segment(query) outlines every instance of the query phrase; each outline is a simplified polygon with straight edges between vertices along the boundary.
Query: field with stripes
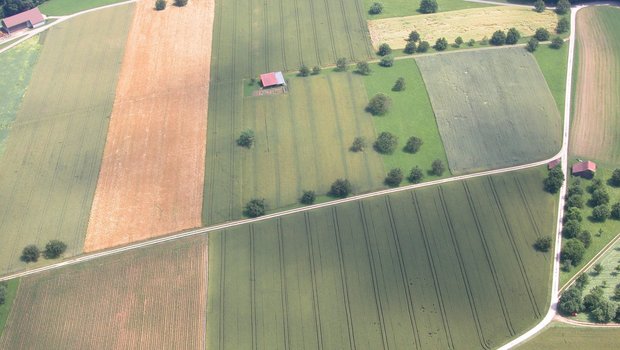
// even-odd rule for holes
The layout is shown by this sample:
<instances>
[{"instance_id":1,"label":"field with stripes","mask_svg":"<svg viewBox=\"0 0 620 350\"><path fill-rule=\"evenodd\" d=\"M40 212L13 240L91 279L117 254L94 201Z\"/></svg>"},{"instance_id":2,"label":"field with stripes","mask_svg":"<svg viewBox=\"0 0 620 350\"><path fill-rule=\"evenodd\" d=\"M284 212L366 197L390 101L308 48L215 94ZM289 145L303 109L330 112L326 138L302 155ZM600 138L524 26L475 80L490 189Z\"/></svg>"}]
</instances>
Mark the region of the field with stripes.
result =
<instances>
[{"instance_id":1,"label":"field with stripes","mask_svg":"<svg viewBox=\"0 0 620 350\"><path fill-rule=\"evenodd\" d=\"M553 234L556 198L542 191L543 168L481 178L361 200L323 209L281 217L210 234L207 342L209 349L365 349L410 348L423 349L456 348L464 349L497 347L527 329L543 317L548 305L552 253L538 253L531 247L537 237Z\"/></svg>"}]
</instances>

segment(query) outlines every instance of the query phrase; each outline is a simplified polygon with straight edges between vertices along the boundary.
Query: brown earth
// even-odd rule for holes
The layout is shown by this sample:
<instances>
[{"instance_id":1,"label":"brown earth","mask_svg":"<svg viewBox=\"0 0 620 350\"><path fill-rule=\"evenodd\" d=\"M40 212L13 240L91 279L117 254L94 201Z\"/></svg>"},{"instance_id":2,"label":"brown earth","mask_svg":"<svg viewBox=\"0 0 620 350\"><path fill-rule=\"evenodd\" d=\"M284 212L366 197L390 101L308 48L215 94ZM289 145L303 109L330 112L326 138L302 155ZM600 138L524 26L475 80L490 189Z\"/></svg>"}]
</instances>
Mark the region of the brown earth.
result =
<instances>
[{"instance_id":1,"label":"brown earth","mask_svg":"<svg viewBox=\"0 0 620 350\"><path fill-rule=\"evenodd\" d=\"M0 340L0 349L205 349L208 257L206 237L197 237L112 256L80 265L76 265L23 278L9 318Z\"/></svg>"},{"instance_id":2,"label":"brown earth","mask_svg":"<svg viewBox=\"0 0 620 350\"><path fill-rule=\"evenodd\" d=\"M207 114L214 4L214 0L192 0L184 7L169 6L163 11L154 11L152 0L140 0L137 5L124 56L101 169L91 213L84 250L93 251L194 227L200 226L205 165Z\"/></svg>"}]
</instances>

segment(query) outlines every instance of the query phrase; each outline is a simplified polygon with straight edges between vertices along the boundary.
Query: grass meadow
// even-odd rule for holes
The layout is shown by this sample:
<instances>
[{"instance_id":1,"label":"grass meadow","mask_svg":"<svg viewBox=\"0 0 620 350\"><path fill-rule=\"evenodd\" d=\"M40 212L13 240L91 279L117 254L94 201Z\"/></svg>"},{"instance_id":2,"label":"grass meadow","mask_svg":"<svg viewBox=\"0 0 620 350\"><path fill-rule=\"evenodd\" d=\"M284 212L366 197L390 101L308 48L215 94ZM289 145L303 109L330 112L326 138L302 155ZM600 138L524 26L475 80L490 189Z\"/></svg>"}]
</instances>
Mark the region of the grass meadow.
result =
<instances>
[{"instance_id":1,"label":"grass meadow","mask_svg":"<svg viewBox=\"0 0 620 350\"><path fill-rule=\"evenodd\" d=\"M550 45L540 45L536 51L533 54L543 74L556 103L561 116L564 117L566 90L566 77L568 61L568 45L564 45L559 49L553 49L548 46Z\"/></svg>"},{"instance_id":2,"label":"grass meadow","mask_svg":"<svg viewBox=\"0 0 620 350\"><path fill-rule=\"evenodd\" d=\"M49 16L61 16L68 15L89 9L121 2L126 0L49 0L38 6L42 13Z\"/></svg>"},{"instance_id":3,"label":"grass meadow","mask_svg":"<svg viewBox=\"0 0 620 350\"><path fill-rule=\"evenodd\" d=\"M495 348L537 323L546 312L553 254L536 252L531 245L540 235L553 235L556 198L542 191L543 168L476 179L372 198L237 227L209 234L209 266L207 343L209 349L233 349L250 348L265 349L306 348L310 349L457 348Z\"/></svg>"},{"instance_id":4,"label":"grass meadow","mask_svg":"<svg viewBox=\"0 0 620 350\"><path fill-rule=\"evenodd\" d=\"M398 17L416 15L424 15L418 11L420 2L413 0L364 0L364 8L368 19L375 19L393 17ZM437 0L438 6L438 12L443 12L473 8L494 6L489 4L475 3L469 2L462 0ZM384 6L382 13L377 15L370 15L368 11L374 2L381 2Z\"/></svg>"},{"instance_id":5,"label":"grass meadow","mask_svg":"<svg viewBox=\"0 0 620 350\"><path fill-rule=\"evenodd\" d=\"M612 301L619 301L614 298L614 290L616 285L620 283L620 241L615 243L613 247L598 260L597 264L600 263L603 267L602 272L597 274L592 267L586 272L589 276L589 282L586 288L586 291L597 286L603 286L604 296ZM577 318L589 321L587 312L577 314Z\"/></svg>"},{"instance_id":6,"label":"grass meadow","mask_svg":"<svg viewBox=\"0 0 620 350\"><path fill-rule=\"evenodd\" d=\"M11 310L12 308L13 302L17 294L18 289L20 280L18 279L14 279L7 282L7 292L5 302L4 304L0 305L0 335L2 334L4 329Z\"/></svg>"},{"instance_id":7,"label":"grass meadow","mask_svg":"<svg viewBox=\"0 0 620 350\"><path fill-rule=\"evenodd\" d=\"M553 322L537 335L516 348L520 350L536 350L540 349L553 350L578 349L593 349L614 349L620 347L620 328L604 328L576 327L567 325L557 322Z\"/></svg>"},{"instance_id":8,"label":"grass meadow","mask_svg":"<svg viewBox=\"0 0 620 350\"><path fill-rule=\"evenodd\" d=\"M49 239L61 239L68 245L67 255L81 253L92 200L96 184L121 61L133 6L126 6L77 17L52 28L45 37L38 62L32 73L29 87L15 120L1 160L3 165L0 175L0 191L3 199L0 203L0 230L3 236L3 243L0 247L0 271L4 273L26 267L19 259L23 247L29 244L44 246Z\"/></svg>"},{"instance_id":9,"label":"grass meadow","mask_svg":"<svg viewBox=\"0 0 620 350\"><path fill-rule=\"evenodd\" d=\"M446 151L449 165L454 175L527 163L547 158L557 153L561 146L562 120L544 77L533 56L521 48L507 48L495 50L462 52L444 55L425 56L416 59L429 93ZM470 86L477 86L477 90L471 90Z\"/></svg>"}]
</instances>

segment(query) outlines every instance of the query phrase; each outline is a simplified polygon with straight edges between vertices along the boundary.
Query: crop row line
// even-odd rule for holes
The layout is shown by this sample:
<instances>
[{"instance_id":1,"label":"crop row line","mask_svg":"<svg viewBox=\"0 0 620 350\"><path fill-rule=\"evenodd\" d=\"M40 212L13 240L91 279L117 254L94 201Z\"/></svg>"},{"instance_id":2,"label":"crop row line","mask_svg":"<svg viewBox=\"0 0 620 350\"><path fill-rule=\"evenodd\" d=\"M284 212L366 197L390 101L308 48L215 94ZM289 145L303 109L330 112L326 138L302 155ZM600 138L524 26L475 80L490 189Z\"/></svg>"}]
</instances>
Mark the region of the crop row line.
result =
<instances>
[{"instance_id":1,"label":"crop row line","mask_svg":"<svg viewBox=\"0 0 620 350\"><path fill-rule=\"evenodd\" d=\"M388 212L388 216L390 223L390 229L395 245L401 278L406 295L407 308L414 336L414 343L416 350L421 348L419 331L417 327L417 322L415 316L414 308L412 304L412 294L410 286L408 282L409 280L405 265L398 232L395 221L391 204L390 196L385 196L385 204Z\"/></svg>"},{"instance_id":2,"label":"crop row line","mask_svg":"<svg viewBox=\"0 0 620 350\"><path fill-rule=\"evenodd\" d=\"M220 249L221 253L220 276L219 286L220 292L219 319L219 348L224 349L225 323L225 275L226 253L226 229L220 235Z\"/></svg>"},{"instance_id":3,"label":"crop row line","mask_svg":"<svg viewBox=\"0 0 620 350\"><path fill-rule=\"evenodd\" d=\"M253 5L253 0L249 0L248 8L249 16L249 34L248 49L248 53L249 53L253 52L252 48L253 38L254 33L253 32L253 12L254 8ZM248 61L247 59L249 71L250 76L253 77L255 76L253 64L253 60L249 59Z\"/></svg>"},{"instance_id":4,"label":"crop row line","mask_svg":"<svg viewBox=\"0 0 620 350\"><path fill-rule=\"evenodd\" d=\"M290 349L291 347L288 327L289 321L288 316L288 295L287 288L286 267L284 262L285 258L285 251L283 245L284 236L283 234L281 218L278 218L276 222L277 228L278 237L279 255L280 275L281 279L281 301L283 316L284 345L284 349Z\"/></svg>"},{"instance_id":5,"label":"crop row line","mask_svg":"<svg viewBox=\"0 0 620 350\"><path fill-rule=\"evenodd\" d=\"M415 191L410 191L411 195L417 217L425 248L427 260L430 266L435 290L441 315L447 342L450 349L454 349L455 348L451 333L443 300L443 297L431 251L428 240L426 228L422 217L420 208Z\"/></svg>"},{"instance_id":6,"label":"crop row line","mask_svg":"<svg viewBox=\"0 0 620 350\"><path fill-rule=\"evenodd\" d=\"M332 53L334 58L334 61L337 60L337 53L335 44L334 39L333 26L332 28L331 16L328 3L328 0L324 0L325 10L326 20L327 22L330 35L330 41L332 49Z\"/></svg>"},{"instance_id":7,"label":"crop row line","mask_svg":"<svg viewBox=\"0 0 620 350\"><path fill-rule=\"evenodd\" d=\"M355 59L355 56L352 44L352 37L350 32L349 23L348 21L344 3L343 0L340 0L340 6L346 33L348 38L348 43L349 51L351 59Z\"/></svg>"},{"instance_id":8,"label":"crop row line","mask_svg":"<svg viewBox=\"0 0 620 350\"><path fill-rule=\"evenodd\" d=\"M319 350L323 349L322 327L320 317L320 309L318 301L318 294L316 280L316 276L314 256L314 251L312 241L312 231L310 226L309 213L304 211L304 217L306 229L306 234L308 246L308 250L310 267L311 271L312 291L312 295L314 307L314 311L317 336L317 343Z\"/></svg>"},{"instance_id":9,"label":"crop row line","mask_svg":"<svg viewBox=\"0 0 620 350\"><path fill-rule=\"evenodd\" d=\"M366 171L366 178L368 184L372 184L373 180L372 171L370 167L370 161L368 160L368 156L367 152L361 152L364 159L364 164ZM355 95L355 89L349 89L351 100L352 106L357 107L357 99ZM360 125L362 123L354 123L356 128L357 134L360 135L364 135ZM347 75L347 80L350 86L355 86L352 80L354 75Z\"/></svg>"},{"instance_id":10,"label":"crop row line","mask_svg":"<svg viewBox=\"0 0 620 350\"><path fill-rule=\"evenodd\" d=\"M527 197L525 191L523 190L521 182L517 176L515 176L514 179L518 188L523 205L526 209L528 216L528 218L537 236L537 237L541 237L541 234L540 229L534 218L530 205L530 203L527 199Z\"/></svg>"},{"instance_id":11,"label":"crop row line","mask_svg":"<svg viewBox=\"0 0 620 350\"><path fill-rule=\"evenodd\" d=\"M255 235L254 224L250 224L250 229L249 236L250 240L250 273L251 295L251 322L252 344L252 349L256 350L258 346L257 336L256 315L256 269L255 258L256 260L255 251Z\"/></svg>"},{"instance_id":12,"label":"crop row line","mask_svg":"<svg viewBox=\"0 0 620 350\"><path fill-rule=\"evenodd\" d=\"M490 347L485 340L474 297L471 288L464 261L461 253L461 249L455 236L454 228L452 220L444 198L443 188L439 186L437 191L439 196L440 204L447 224L448 230L456 255L461 275L465 286L465 290L467 295L478 337L483 348L487 349Z\"/></svg>"},{"instance_id":13,"label":"crop row line","mask_svg":"<svg viewBox=\"0 0 620 350\"><path fill-rule=\"evenodd\" d=\"M317 60L319 66L322 66L321 58L320 56L319 49L319 45L316 26L316 20L314 10L314 5L313 1L308 1L308 2L310 6L310 11L309 11L311 18L313 33L314 42L315 46L315 52Z\"/></svg>"},{"instance_id":14,"label":"crop row line","mask_svg":"<svg viewBox=\"0 0 620 350\"><path fill-rule=\"evenodd\" d=\"M338 131L338 135L341 145L345 145L346 143L343 137L344 128L341 127L341 122L342 116L338 108L339 104L336 100L336 93L333 87L333 82L330 74L327 79L330 91L331 99L336 123L336 127ZM345 178L349 178L349 167L347 164L347 160L346 153L347 151L345 147L340 147L340 153L343 165L345 164L344 168L345 174Z\"/></svg>"},{"instance_id":15,"label":"crop row line","mask_svg":"<svg viewBox=\"0 0 620 350\"><path fill-rule=\"evenodd\" d=\"M355 336L351 312L351 307L349 299L349 293L347 280L348 278L345 267L339 223L337 217L337 210L334 206L331 211L332 213L332 219L335 231L336 245L337 245L338 255L340 274L343 290L343 295L346 315L347 317L347 323L348 333L350 344L352 349L356 349L356 345Z\"/></svg>"},{"instance_id":16,"label":"crop row line","mask_svg":"<svg viewBox=\"0 0 620 350\"><path fill-rule=\"evenodd\" d=\"M302 192L302 180L301 182L302 175L302 171L300 161L294 161L295 164L297 191L298 194ZM290 116L296 116L294 105L296 99L290 98L288 102L288 108ZM299 154L300 142L293 142L293 150L297 160L303 157ZM292 126L291 131L294 140L299 140L299 136L297 132L297 128ZM291 120L291 124L295 122ZM313 185L313 189L317 187ZM312 147L313 149L316 147Z\"/></svg>"},{"instance_id":17,"label":"crop row line","mask_svg":"<svg viewBox=\"0 0 620 350\"><path fill-rule=\"evenodd\" d=\"M298 1L300 0L293 0L294 2L295 11L296 33L298 52L299 61L303 64L304 64L304 62L302 44L300 28L299 14L298 7Z\"/></svg>"},{"instance_id":18,"label":"crop row line","mask_svg":"<svg viewBox=\"0 0 620 350\"><path fill-rule=\"evenodd\" d=\"M386 328L384 318L384 314L381 296L378 285L377 278L376 267L370 241L369 234L369 228L363 204L363 201L358 201L358 208L361 216L368 260L371 271L371 279L375 298L375 302L380 323L382 340L384 349L389 349L389 345L387 339Z\"/></svg>"},{"instance_id":19,"label":"crop row line","mask_svg":"<svg viewBox=\"0 0 620 350\"><path fill-rule=\"evenodd\" d=\"M497 193L492 177L489 177L488 179L494 200L499 210L501 220L506 231L514 254L515 254L521 275L525 284L528 297L529 298L533 308L534 314L536 317L540 317L541 315L540 311L535 299L530 282L517 246L515 240L512 230L508 221L503 207L500 199Z\"/></svg>"},{"instance_id":20,"label":"crop row line","mask_svg":"<svg viewBox=\"0 0 620 350\"><path fill-rule=\"evenodd\" d=\"M276 0L279 4L279 10L280 28L279 33L280 31L280 38L282 49L281 47L282 58L282 62L284 66L285 71L289 70L288 67L286 59L286 45L284 36L285 30L285 23L283 17L283 1L281 0Z\"/></svg>"},{"instance_id":21,"label":"crop row line","mask_svg":"<svg viewBox=\"0 0 620 350\"><path fill-rule=\"evenodd\" d=\"M356 7L359 27L363 33L364 39L366 43L365 48L369 58L373 56L373 53L371 49L372 45L370 41L369 40L370 36L367 23L365 19L365 17L361 8L360 3L361 0L354 0L355 5Z\"/></svg>"},{"instance_id":22,"label":"crop row line","mask_svg":"<svg viewBox=\"0 0 620 350\"><path fill-rule=\"evenodd\" d=\"M317 147L312 147L313 152L314 156L315 172L316 174L320 174L322 168L320 162L323 158L319 153ZM316 118L309 118L310 126L310 131L312 135L312 140L320 140L320 136L321 134L318 129L316 123ZM306 90L310 91L309 97L310 96L314 99L313 86L308 80L305 80L304 83ZM307 105L309 114L312 116L316 116L313 102Z\"/></svg>"},{"instance_id":23,"label":"crop row line","mask_svg":"<svg viewBox=\"0 0 620 350\"><path fill-rule=\"evenodd\" d=\"M476 229L482 243L484 250L486 260L491 272L496 292L500 301L500 305L506 325L509 331L511 336L514 336L516 333L510 319L509 313L506 307L506 303L501 286L494 261L493 261L479 217L477 212L468 186L466 181L462 182L464 188L472 216L476 225Z\"/></svg>"}]
</instances>

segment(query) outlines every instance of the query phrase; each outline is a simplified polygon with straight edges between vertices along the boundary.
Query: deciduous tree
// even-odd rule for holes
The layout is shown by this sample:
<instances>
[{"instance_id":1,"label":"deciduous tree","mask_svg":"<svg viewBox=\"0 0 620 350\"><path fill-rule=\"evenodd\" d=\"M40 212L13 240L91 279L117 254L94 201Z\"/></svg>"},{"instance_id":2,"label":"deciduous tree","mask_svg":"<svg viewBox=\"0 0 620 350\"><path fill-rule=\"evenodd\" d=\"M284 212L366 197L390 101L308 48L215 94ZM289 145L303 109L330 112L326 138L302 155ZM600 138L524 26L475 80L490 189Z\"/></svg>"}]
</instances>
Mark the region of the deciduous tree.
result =
<instances>
[{"instance_id":1,"label":"deciduous tree","mask_svg":"<svg viewBox=\"0 0 620 350\"><path fill-rule=\"evenodd\" d=\"M404 53L408 54L412 54L415 53L416 49L416 43L413 41L408 41L404 49Z\"/></svg>"},{"instance_id":2,"label":"deciduous tree","mask_svg":"<svg viewBox=\"0 0 620 350\"><path fill-rule=\"evenodd\" d=\"M363 137L356 137L354 140L350 149L353 152L359 152L364 151L367 145L366 139Z\"/></svg>"},{"instance_id":3,"label":"deciduous tree","mask_svg":"<svg viewBox=\"0 0 620 350\"><path fill-rule=\"evenodd\" d=\"M408 39L409 42L415 42L419 41L420 37L419 33L417 31L413 31L411 32L410 33Z\"/></svg>"},{"instance_id":4,"label":"deciduous tree","mask_svg":"<svg viewBox=\"0 0 620 350\"><path fill-rule=\"evenodd\" d=\"M337 179L332 185L329 194L336 197L344 198L348 196L352 191L352 186L348 179Z\"/></svg>"},{"instance_id":5,"label":"deciduous tree","mask_svg":"<svg viewBox=\"0 0 620 350\"><path fill-rule=\"evenodd\" d=\"M421 41L418 46L416 50L419 53L423 53L427 52L430 47L430 44L426 41Z\"/></svg>"},{"instance_id":6,"label":"deciduous tree","mask_svg":"<svg viewBox=\"0 0 620 350\"><path fill-rule=\"evenodd\" d=\"M417 137L413 136L408 139L406 144L404 148L404 151L410 153L415 153L419 151L419 150L423 144L423 140Z\"/></svg>"},{"instance_id":7,"label":"deciduous tree","mask_svg":"<svg viewBox=\"0 0 620 350\"><path fill-rule=\"evenodd\" d=\"M167 4L166 0L156 0L155 5L155 9L158 11L164 10L165 9Z\"/></svg>"},{"instance_id":8,"label":"deciduous tree","mask_svg":"<svg viewBox=\"0 0 620 350\"><path fill-rule=\"evenodd\" d=\"M356 72L363 75L369 75L371 72L370 66L369 66L368 62L364 61L361 61L357 63L356 68Z\"/></svg>"},{"instance_id":9,"label":"deciduous tree","mask_svg":"<svg viewBox=\"0 0 620 350\"><path fill-rule=\"evenodd\" d=\"M495 32L494 32L490 40L490 42L492 45L499 46L504 45L506 42L506 35L504 31L500 30L499 30Z\"/></svg>"},{"instance_id":10,"label":"deciduous tree","mask_svg":"<svg viewBox=\"0 0 620 350\"><path fill-rule=\"evenodd\" d=\"M438 51L443 51L448 48L448 43L447 39L442 37L442 38L437 39L435 45L434 44L434 49Z\"/></svg>"},{"instance_id":11,"label":"deciduous tree","mask_svg":"<svg viewBox=\"0 0 620 350\"><path fill-rule=\"evenodd\" d=\"M435 159L432 163L431 167L432 171L433 174L437 176L442 176L445 171L445 166L443 162L439 159Z\"/></svg>"},{"instance_id":12,"label":"deciduous tree","mask_svg":"<svg viewBox=\"0 0 620 350\"><path fill-rule=\"evenodd\" d=\"M561 260L563 261L570 260L572 265L574 266L578 265L581 261L585 252L585 247L582 242L576 239L567 239L561 253Z\"/></svg>"},{"instance_id":13,"label":"deciduous tree","mask_svg":"<svg viewBox=\"0 0 620 350\"><path fill-rule=\"evenodd\" d=\"M564 43L564 40L560 37L555 37L552 41L550 45L550 47L554 49L558 49L562 47Z\"/></svg>"},{"instance_id":14,"label":"deciduous tree","mask_svg":"<svg viewBox=\"0 0 620 350\"><path fill-rule=\"evenodd\" d=\"M241 133L241 134L237 140L237 144L242 147L248 148L252 148L255 141L255 136L253 131L251 130L246 130Z\"/></svg>"},{"instance_id":15,"label":"deciduous tree","mask_svg":"<svg viewBox=\"0 0 620 350\"><path fill-rule=\"evenodd\" d=\"M535 249L542 252L548 252L551 246L552 240L550 236L548 236L538 237L534 244Z\"/></svg>"},{"instance_id":16,"label":"deciduous tree","mask_svg":"<svg viewBox=\"0 0 620 350\"><path fill-rule=\"evenodd\" d=\"M570 27L570 23L568 19L569 18L563 17L561 18L560 18L556 27L556 33L559 34L565 33L569 31Z\"/></svg>"},{"instance_id":17,"label":"deciduous tree","mask_svg":"<svg viewBox=\"0 0 620 350\"><path fill-rule=\"evenodd\" d=\"M545 41L549 40L550 34L548 30L544 28L538 28L535 33L534 36L538 41Z\"/></svg>"},{"instance_id":18,"label":"deciduous tree","mask_svg":"<svg viewBox=\"0 0 620 350\"><path fill-rule=\"evenodd\" d=\"M374 115L382 115L386 114L389 110L392 102L390 98L386 95L382 93L378 93L370 99L369 103L367 107L367 111Z\"/></svg>"},{"instance_id":19,"label":"deciduous tree","mask_svg":"<svg viewBox=\"0 0 620 350\"><path fill-rule=\"evenodd\" d=\"M336 70L339 71L346 71L347 69L347 59L343 57L339 58L338 58L336 62Z\"/></svg>"},{"instance_id":20,"label":"deciduous tree","mask_svg":"<svg viewBox=\"0 0 620 350\"><path fill-rule=\"evenodd\" d=\"M405 90L406 87L405 80L403 77L399 77L396 81L392 89L392 91L401 91Z\"/></svg>"},{"instance_id":21,"label":"deciduous tree","mask_svg":"<svg viewBox=\"0 0 620 350\"><path fill-rule=\"evenodd\" d=\"M558 303L558 307L559 311L566 315L568 315L579 312L581 311L582 303L582 294L580 290L574 287L571 287L564 292L560 297Z\"/></svg>"},{"instance_id":22,"label":"deciduous tree","mask_svg":"<svg viewBox=\"0 0 620 350\"><path fill-rule=\"evenodd\" d=\"M45 258L49 259L53 259L57 258L65 252L67 248L67 245L63 242L59 240L52 240L47 243L45 248L44 253Z\"/></svg>"},{"instance_id":23,"label":"deciduous tree","mask_svg":"<svg viewBox=\"0 0 620 350\"><path fill-rule=\"evenodd\" d=\"M424 178L423 171L417 166L415 166L411 171L408 177L409 182L413 183L414 184L420 183L423 179Z\"/></svg>"},{"instance_id":24,"label":"deciduous tree","mask_svg":"<svg viewBox=\"0 0 620 350\"><path fill-rule=\"evenodd\" d=\"M567 0L559 0L556 5L556 9L555 10L557 14L562 15L563 15L570 11L570 7L571 5L569 1Z\"/></svg>"},{"instance_id":25,"label":"deciduous tree","mask_svg":"<svg viewBox=\"0 0 620 350\"><path fill-rule=\"evenodd\" d=\"M546 6L544 1L542 0L536 0L534 7L536 12L541 13L545 11L546 10Z\"/></svg>"},{"instance_id":26,"label":"deciduous tree","mask_svg":"<svg viewBox=\"0 0 620 350\"><path fill-rule=\"evenodd\" d=\"M393 134L389 132L381 132L378 137L374 144L374 147L377 152L384 154L392 154L396 148L398 141L398 137Z\"/></svg>"},{"instance_id":27,"label":"deciduous tree","mask_svg":"<svg viewBox=\"0 0 620 350\"><path fill-rule=\"evenodd\" d=\"M517 29L513 27L509 29L506 35L505 43L509 45L513 45L517 43L521 39L521 35Z\"/></svg>"},{"instance_id":28,"label":"deciduous tree","mask_svg":"<svg viewBox=\"0 0 620 350\"><path fill-rule=\"evenodd\" d=\"M391 54L392 52L392 50L388 43L384 43L380 45L378 49L377 54L381 56L385 56Z\"/></svg>"},{"instance_id":29,"label":"deciduous tree","mask_svg":"<svg viewBox=\"0 0 620 350\"><path fill-rule=\"evenodd\" d=\"M256 198L251 200L246 204L245 209L245 215L246 215L253 218L261 216L265 214L266 212L266 204L265 199L260 198Z\"/></svg>"},{"instance_id":30,"label":"deciduous tree","mask_svg":"<svg viewBox=\"0 0 620 350\"><path fill-rule=\"evenodd\" d=\"M369 10L369 14L374 15L380 14L382 12L383 8L383 4L379 2L374 2L371 6Z\"/></svg>"},{"instance_id":31,"label":"deciduous tree","mask_svg":"<svg viewBox=\"0 0 620 350\"><path fill-rule=\"evenodd\" d=\"M303 204L310 205L314 203L316 199L316 196L315 191L308 190L304 190L302 195L300 199L300 202Z\"/></svg>"},{"instance_id":32,"label":"deciduous tree","mask_svg":"<svg viewBox=\"0 0 620 350\"><path fill-rule=\"evenodd\" d=\"M22 251L22 254L20 258L22 261L27 263L32 262L37 262L40 256L40 252L39 248L35 245L29 245L25 247L24 247Z\"/></svg>"},{"instance_id":33,"label":"deciduous tree","mask_svg":"<svg viewBox=\"0 0 620 350\"><path fill-rule=\"evenodd\" d=\"M389 171L384 181L386 185L390 186L391 187L398 187L401 183L404 177L401 169L397 168L394 168Z\"/></svg>"},{"instance_id":34,"label":"deciduous tree","mask_svg":"<svg viewBox=\"0 0 620 350\"><path fill-rule=\"evenodd\" d=\"M437 12L438 8L438 4L436 0L421 0L420 5L419 11L424 14L434 13Z\"/></svg>"}]
</instances>

